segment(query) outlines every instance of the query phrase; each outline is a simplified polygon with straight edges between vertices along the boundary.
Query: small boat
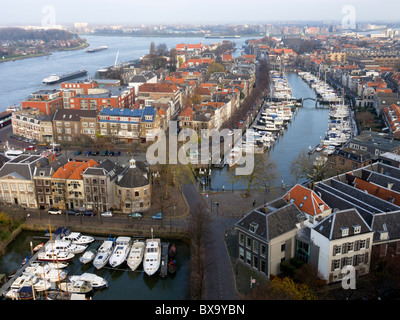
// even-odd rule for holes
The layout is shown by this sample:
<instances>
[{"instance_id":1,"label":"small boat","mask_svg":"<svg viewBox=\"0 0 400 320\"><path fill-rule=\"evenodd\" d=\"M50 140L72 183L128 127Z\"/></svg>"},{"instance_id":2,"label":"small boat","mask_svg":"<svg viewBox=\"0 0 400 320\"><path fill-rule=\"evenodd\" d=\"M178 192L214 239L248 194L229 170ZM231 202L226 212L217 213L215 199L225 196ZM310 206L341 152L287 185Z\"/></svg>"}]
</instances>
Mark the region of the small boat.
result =
<instances>
[{"instance_id":1,"label":"small boat","mask_svg":"<svg viewBox=\"0 0 400 320\"><path fill-rule=\"evenodd\" d=\"M86 281L80 280L76 280L78 281L74 281L64 282L60 283L60 289L65 292L72 293L87 293L93 290L93 289L90 283Z\"/></svg>"},{"instance_id":2,"label":"small boat","mask_svg":"<svg viewBox=\"0 0 400 320\"><path fill-rule=\"evenodd\" d=\"M91 263L89 262L93 261L96 255L96 252L93 250L87 250L79 259L79 261L84 264Z\"/></svg>"},{"instance_id":3,"label":"small boat","mask_svg":"<svg viewBox=\"0 0 400 320\"><path fill-rule=\"evenodd\" d=\"M101 246L100 247L96 256L93 261L93 265L97 268L95 269L100 269L106 265L110 258L111 254L112 254L115 243L113 240L105 240Z\"/></svg>"},{"instance_id":4,"label":"small boat","mask_svg":"<svg viewBox=\"0 0 400 320\"><path fill-rule=\"evenodd\" d=\"M40 278L44 280L47 280L51 282L56 282L65 280L67 276L67 271L61 270L56 267L55 268L49 264L39 265L41 264L35 264L35 265L28 267L25 269L23 274L29 276L35 276Z\"/></svg>"},{"instance_id":5,"label":"small boat","mask_svg":"<svg viewBox=\"0 0 400 320\"><path fill-rule=\"evenodd\" d=\"M173 274L174 273L175 273L177 269L176 262L174 259L171 259L168 264L168 272Z\"/></svg>"},{"instance_id":6,"label":"small boat","mask_svg":"<svg viewBox=\"0 0 400 320\"><path fill-rule=\"evenodd\" d=\"M151 238L153 239L147 239L146 242L144 257L143 262L143 267L146 274L150 276L152 275L159 269L161 261L161 240L159 239L155 239Z\"/></svg>"},{"instance_id":7,"label":"small boat","mask_svg":"<svg viewBox=\"0 0 400 320\"><path fill-rule=\"evenodd\" d=\"M31 257L29 256L28 256L24 258L20 264L20 267L22 267L29 261Z\"/></svg>"},{"instance_id":8,"label":"small boat","mask_svg":"<svg viewBox=\"0 0 400 320\"><path fill-rule=\"evenodd\" d=\"M111 256L110 255L109 263L112 267L116 267L122 264L127 258L130 250L131 244L131 238L129 237L117 237L116 242L114 250Z\"/></svg>"},{"instance_id":9,"label":"small boat","mask_svg":"<svg viewBox=\"0 0 400 320\"><path fill-rule=\"evenodd\" d=\"M87 245L75 244L70 241L64 240L56 240L52 243L46 244L46 248L51 249L49 248L65 252L69 252L74 254L78 254L81 253L87 249Z\"/></svg>"},{"instance_id":10,"label":"small boat","mask_svg":"<svg viewBox=\"0 0 400 320\"><path fill-rule=\"evenodd\" d=\"M44 245L44 243L41 243L37 245L33 248L34 253L35 252L36 252L40 250Z\"/></svg>"},{"instance_id":11,"label":"small boat","mask_svg":"<svg viewBox=\"0 0 400 320\"><path fill-rule=\"evenodd\" d=\"M170 246L170 247L168 251L168 258L171 259L175 257L176 255L176 247L174 243Z\"/></svg>"},{"instance_id":12,"label":"small boat","mask_svg":"<svg viewBox=\"0 0 400 320\"><path fill-rule=\"evenodd\" d=\"M128 256L127 260L127 264L132 271L135 271L138 267L142 261L143 259L145 247L145 242L141 241L135 241L132 245L129 256Z\"/></svg>"},{"instance_id":13,"label":"small boat","mask_svg":"<svg viewBox=\"0 0 400 320\"><path fill-rule=\"evenodd\" d=\"M76 275L69 277L70 282L80 281L84 281L89 282L93 289L100 289L108 286L108 282L103 278L93 273L84 273L81 275Z\"/></svg>"},{"instance_id":14,"label":"small boat","mask_svg":"<svg viewBox=\"0 0 400 320\"><path fill-rule=\"evenodd\" d=\"M56 250L46 250L46 251L38 253L38 260L41 261L59 261L63 262L71 260L74 258L75 254L68 252Z\"/></svg>"},{"instance_id":15,"label":"small boat","mask_svg":"<svg viewBox=\"0 0 400 320\"><path fill-rule=\"evenodd\" d=\"M85 235L80 234L82 233L76 232L71 232L70 234L63 237L62 240L66 241L70 241L74 244L85 245L87 245L93 242L94 241L94 237Z\"/></svg>"}]
</instances>

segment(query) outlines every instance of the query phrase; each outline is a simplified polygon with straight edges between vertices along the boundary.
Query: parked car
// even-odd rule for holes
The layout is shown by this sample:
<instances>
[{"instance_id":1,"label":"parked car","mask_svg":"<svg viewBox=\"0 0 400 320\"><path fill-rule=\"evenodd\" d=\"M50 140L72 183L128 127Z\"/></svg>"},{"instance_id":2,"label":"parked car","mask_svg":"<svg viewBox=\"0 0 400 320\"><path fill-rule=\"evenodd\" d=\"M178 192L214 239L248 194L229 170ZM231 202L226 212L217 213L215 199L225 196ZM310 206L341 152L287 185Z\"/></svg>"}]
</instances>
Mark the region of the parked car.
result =
<instances>
[{"instance_id":1,"label":"parked car","mask_svg":"<svg viewBox=\"0 0 400 320\"><path fill-rule=\"evenodd\" d=\"M159 213L152 215L152 219L161 220L162 218L162 213L159 212Z\"/></svg>"},{"instance_id":2,"label":"parked car","mask_svg":"<svg viewBox=\"0 0 400 320\"><path fill-rule=\"evenodd\" d=\"M108 211L101 213L101 216L104 217L112 217L113 215L113 213L111 211Z\"/></svg>"},{"instance_id":3,"label":"parked car","mask_svg":"<svg viewBox=\"0 0 400 320\"><path fill-rule=\"evenodd\" d=\"M107 156L108 154L108 150L105 150L101 152L101 156Z\"/></svg>"},{"instance_id":4,"label":"parked car","mask_svg":"<svg viewBox=\"0 0 400 320\"><path fill-rule=\"evenodd\" d=\"M29 150L35 150L35 147L31 145L26 148L27 152Z\"/></svg>"},{"instance_id":5,"label":"parked car","mask_svg":"<svg viewBox=\"0 0 400 320\"><path fill-rule=\"evenodd\" d=\"M95 156L99 155L99 151L94 151L93 150L92 155Z\"/></svg>"},{"instance_id":6,"label":"parked car","mask_svg":"<svg viewBox=\"0 0 400 320\"><path fill-rule=\"evenodd\" d=\"M75 152L74 155L80 155L83 153L79 150Z\"/></svg>"},{"instance_id":7,"label":"parked car","mask_svg":"<svg viewBox=\"0 0 400 320\"><path fill-rule=\"evenodd\" d=\"M143 213L141 212L131 212L133 213L129 213L128 216L129 218L140 219L143 217Z\"/></svg>"},{"instance_id":8,"label":"parked car","mask_svg":"<svg viewBox=\"0 0 400 320\"><path fill-rule=\"evenodd\" d=\"M110 156L114 156L115 152L114 154L114 151L110 151L108 155Z\"/></svg>"},{"instance_id":9,"label":"parked car","mask_svg":"<svg viewBox=\"0 0 400 320\"><path fill-rule=\"evenodd\" d=\"M122 152L119 151L115 152L114 156L118 157L121 153Z\"/></svg>"},{"instance_id":10,"label":"parked car","mask_svg":"<svg viewBox=\"0 0 400 320\"><path fill-rule=\"evenodd\" d=\"M67 210L67 214L70 215L76 216L80 215L80 213L76 211L72 210Z\"/></svg>"},{"instance_id":11,"label":"parked car","mask_svg":"<svg viewBox=\"0 0 400 320\"><path fill-rule=\"evenodd\" d=\"M62 210L52 208L47 212L50 214L60 214L60 215L62 214Z\"/></svg>"},{"instance_id":12,"label":"parked car","mask_svg":"<svg viewBox=\"0 0 400 320\"><path fill-rule=\"evenodd\" d=\"M96 215L93 211L85 211L81 214L84 216L91 216L92 217Z\"/></svg>"},{"instance_id":13,"label":"parked car","mask_svg":"<svg viewBox=\"0 0 400 320\"><path fill-rule=\"evenodd\" d=\"M93 153L89 150L85 152L85 156L89 156Z\"/></svg>"}]
</instances>

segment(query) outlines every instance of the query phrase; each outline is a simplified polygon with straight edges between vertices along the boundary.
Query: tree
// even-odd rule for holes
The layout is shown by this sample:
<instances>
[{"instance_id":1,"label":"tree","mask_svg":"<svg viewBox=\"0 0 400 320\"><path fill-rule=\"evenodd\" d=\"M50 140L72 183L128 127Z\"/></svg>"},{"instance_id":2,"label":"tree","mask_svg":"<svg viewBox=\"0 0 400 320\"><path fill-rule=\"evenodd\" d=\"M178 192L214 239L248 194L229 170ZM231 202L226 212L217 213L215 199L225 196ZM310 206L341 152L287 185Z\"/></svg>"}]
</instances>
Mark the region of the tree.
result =
<instances>
[{"instance_id":1,"label":"tree","mask_svg":"<svg viewBox=\"0 0 400 320\"><path fill-rule=\"evenodd\" d=\"M248 175L236 175L234 170L230 171L230 181L234 183L239 182L247 185L246 191L244 195L245 197L249 197L252 189L265 190L270 187L277 178L277 167L275 163L269 157L269 155L265 155L265 157L255 156L254 159L254 167L252 172Z\"/></svg>"},{"instance_id":2,"label":"tree","mask_svg":"<svg viewBox=\"0 0 400 320\"><path fill-rule=\"evenodd\" d=\"M198 300L199 299L204 299L204 290L206 269L210 264L212 262L206 259L206 251L205 246L207 238L209 225L210 225L210 218L203 204L199 203L196 209L192 210L190 214L189 226L188 230L191 244L191 276L190 283L192 299Z\"/></svg>"},{"instance_id":3,"label":"tree","mask_svg":"<svg viewBox=\"0 0 400 320\"><path fill-rule=\"evenodd\" d=\"M291 166L290 170L291 174L295 176L297 181L302 178L307 180L310 179L315 182L322 180L328 176L328 166L320 158L318 159L314 156L309 155L307 151L303 150L296 159L291 162Z\"/></svg>"},{"instance_id":4,"label":"tree","mask_svg":"<svg viewBox=\"0 0 400 320\"><path fill-rule=\"evenodd\" d=\"M158 45L156 49L156 54L159 56L167 56L168 54L168 49L166 44L164 43L162 43Z\"/></svg>"},{"instance_id":5,"label":"tree","mask_svg":"<svg viewBox=\"0 0 400 320\"><path fill-rule=\"evenodd\" d=\"M156 55L156 51L155 44L156 43L152 42L151 41L149 54L152 55Z\"/></svg>"},{"instance_id":6,"label":"tree","mask_svg":"<svg viewBox=\"0 0 400 320\"><path fill-rule=\"evenodd\" d=\"M225 67L221 64L216 62L212 62L214 63L209 64L207 70L207 77L209 77L212 73L219 72L225 72Z\"/></svg>"}]
</instances>

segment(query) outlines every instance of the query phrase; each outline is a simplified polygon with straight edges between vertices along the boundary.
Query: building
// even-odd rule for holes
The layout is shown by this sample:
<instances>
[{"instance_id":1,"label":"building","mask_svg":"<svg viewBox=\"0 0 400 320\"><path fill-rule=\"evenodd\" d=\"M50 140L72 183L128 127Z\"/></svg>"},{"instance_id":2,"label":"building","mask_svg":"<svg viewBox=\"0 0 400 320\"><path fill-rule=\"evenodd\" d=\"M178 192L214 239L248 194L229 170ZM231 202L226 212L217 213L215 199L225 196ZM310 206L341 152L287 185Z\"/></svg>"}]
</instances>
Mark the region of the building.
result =
<instances>
[{"instance_id":1,"label":"building","mask_svg":"<svg viewBox=\"0 0 400 320\"><path fill-rule=\"evenodd\" d=\"M151 187L150 174L147 165L143 162L132 159L129 164L129 166L126 170L119 174L115 182L115 196L117 209L125 213L129 213L137 211L143 211L149 209L151 204Z\"/></svg>"},{"instance_id":2,"label":"building","mask_svg":"<svg viewBox=\"0 0 400 320\"><path fill-rule=\"evenodd\" d=\"M161 120L158 111L153 107L145 107L140 109L125 109L103 108L98 115L98 122L100 135L121 141L127 142L131 142L134 140L138 140L145 141L155 139L151 130L160 128L161 124Z\"/></svg>"},{"instance_id":3,"label":"building","mask_svg":"<svg viewBox=\"0 0 400 320\"><path fill-rule=\"evenodd\" d=\"M51 115L55 113L59 109L63 108L63 98L61 90L54 89L52 90L39 90L31 94L31 96L26 100L22 102L22 109L37 109L41 113L45 115Z\"/></svg>"},{"instance_id":4,"label":"building","mask_svg":"<svg viewBox=\"0 0 400 320\"><path fill-rule=\"evenodd\" d=\"M336 152L332 157L334 163L332 169L337 170L335 171L341 173L347 171L360 168L368 165L372 163L372 157L370 153L366 150L358 150L346 147L344 147Z\"/></svg>"},{"instance_id":5,"label":"building","mask_svg":"<svg viewBox=\"0 0 400 320\"><path fill-rule=\"evenodd\" d=\"M63 109L56 112L53 118L53 127L54 141L57 143L74 143L82 141L86 137L90 141L96 140L97 128L97 110L81 110Z\"/></svg>"},{"instance_id":6,"label":"building","mask_svg":"<svg viewBox=\"0 0 400 320\"><path fill-rule=\"evenodd\" d=\"M371 256L371 251L374 233L369 225L362 217L356 209L347 209L349 210L338 211L333 213L311 229L311 233L310 237L314 245L318 247L320 253L318 257L318 269L324 278L329 283L340 281L347 272L343 273L342 269L346 266L354 266L357 276L363 275L369 273L369 269Z\"/></svg>"},{"instance_id":7,"label":"building","mask_svg":"<svg viewBox=\"0 0 400 320\"><path fill-rule=\"evenodd\" d=\"M389 152L397 154L400 149L400 141L394 140L392 136L387 134L377 132L369 131L364 131L359 135L354 137L348 141L348 151L355 150L365 151L371 154L372 159L375 160L379 157L380 154L387 152Z\"/></svg>"},{"instance_id":8,"label":"building","mask_svg":"<svg viewBox=\"0 0 400 320\"><path fill-rule=\"evenodd\" d=\"M51 161L47 166L35 167L33 174L33 179L35 187L36 196L37 204L38 208L42 210L47 208L48 209L58 205L60 200L58 197L54 197L53 191L54 185L52 177L57 170L62 166L66 164L67 160L63 157L58 157L55 161Z\"/></svg>"},{"instance_id":9,"label":"building","mask_svg":"<svg viewBox=\"0 0 400 320\"><path fill-rule=\"evenodd\" d=\"M280 267L281 262L288 261L295 256L296 242L296 235L306 219L303 213L292 203L287 203L284 199L280 198L247 214L235 224L235 230L237 230L238 252L238 261L248 266L269 278L270 275L276 275L281 272Z\"/></svg>"},{"instance_id":10,"label":"building","mask_svg":"<svg viewBox=\"0 0 400 320\"><path fill-rule=\"evenodd\" d=\"M70 161L58 168L58 170L52 175L52 188L54 204L54 207L61 209L82 210L86 210L86 201L84 191L83 172L90 167L97 167L99 164L92 159L85 162L81 161Z\"/></svg>"},{"instance_id":11,"label":"building","mask_svg":"<svg viewBox=\"0 0 400 320\"><path fill-rule=\"evenodd\" d=\"M180 110L182 103L182 96L181 92L175 84L171 83L143 83L139 88L137 96L137 100L152 100L154 101L158 99L163 97L167 97L171 98L173 102L174 110L171 112L173 115Z\"/></svg>"},{"instance_id":12,"label":"building","mask_svg":"<svg viewBox=\"0 0 400 320\"><path fill-rule=\"evenodd\" d=\"M16 112L13 112L11 120L12 122L12 130L14 135L20 136L28 139L32 139L39 142L44 142L48 143L53 141L53 136L52 121L53 115L44 115L36 109L32 110L28 109L24 109Z\"/></svg>"},{"instance_id":13,"label":"building","mask_svg":"<svg viewBox=\"0 0 400 320\"><path fill-rule=\"evenodd\" d=\"M3 205L17 205L26 208L37 208L37 203L36 198L35 187L33 178L35 170L45 167L49 164L49 160L45 157L37 155L31 155L23 154L15 158L6 162L0 169L0 203Z\"/></svg>"},{"instance_id":14,"label":"building","mask_svg":"<svg viewBox=\"0 0 400 320\"><path fill-rule=\"evenodd\" d=\"M93 210L98 213L104 212L116 208L115 197L115 182L119 174L124 170L122 167L108 159L106 159L97 166L90 166L82 173L84 187L85 201L85 206L87 210Z\"/></svg>"}]
</instances>

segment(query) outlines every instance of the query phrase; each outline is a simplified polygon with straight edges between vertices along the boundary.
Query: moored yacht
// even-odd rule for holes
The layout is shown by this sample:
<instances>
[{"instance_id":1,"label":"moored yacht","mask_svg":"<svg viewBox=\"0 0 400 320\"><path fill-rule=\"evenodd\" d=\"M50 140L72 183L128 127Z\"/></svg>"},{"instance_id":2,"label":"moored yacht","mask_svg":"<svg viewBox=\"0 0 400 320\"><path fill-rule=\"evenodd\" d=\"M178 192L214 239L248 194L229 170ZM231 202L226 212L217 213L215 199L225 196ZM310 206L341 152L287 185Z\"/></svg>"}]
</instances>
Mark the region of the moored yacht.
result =
<instances>
[{"instance_id":1,"label":"moored yacht","mask_svg":"<svg viewBox=\"0 0 400 320\"><path fill-rule=\"evenodd\" d=\"M127 259L127 264L132 271L135 271L138 267L142 261L143 259L145 247L145 242L141 241L135 241L132 245L129 255Z\"/></svg>"},{"instance_id":2,"label":"moored yacht","mask_svg":"<svg viewBox=\"0 0 400 320\"><path fill-rule=\"evenodd\" d=\"M76 255L70 252L63 251L50 249L51 250L47 250L39 252L38 255L37 259L40 261L48 261L52 262L56 261L63 262L72 260L74 257Z\"/></svg>"},{"instance_id":3,"label":"moored yacht","mask_svg":"<svg viewBox=\"0 0 400 320\"><path fill-rule=\"evenodd\" d=\"M114 248L115 242L112 240L105 240L99 249L96 256L93 261L93 265L97 268L95 269L100 269L106 265L109 260Z\"/></svg>"},{"instance_id":4,"label":"moored yacht","mask_svg":"<svg viewBox=\"0 0 400 320\"><path fill-rule=\"evenodd\" d=\"M125 261L128 256L131 245L131 238L129 237L117 237L116 242L114 250L111 256L110 255L109 263L112 267L116 267L120 265Z\"/></svg>"},{"instance_id":5,"label":"moored yacht","mask_svg":"<svg viewBox=\"0 0 400 320\"><path fill-rule=\"evenodd\" d=\"M93 273L84 273L81 275L75 275L68 278L72 282L81 281L85 281L89 283L92 287L92 288L97 289L103 288L108 286L108 282L103 278Z\"/></svg>"},{"instance_id":6,"label":"moored yacht","mask_svg":"<svg viewBox=\"0 0 400 320\"><path fill-rule=\"evenodd\" d=\"M50 249L58 250L64 252L69 252L74 254L78 254L81 253L86 250L87 246L88 245L82 245L74 244L70 241L58 240L56 240L51 243L47 244L45 248Z\"/></svg>"},{"instance_id":7,"label":"moored yacht","mask_svg":"<svg viewBox=\"0 0 400 320\"><path fill-rule=\"evenodd\" d=\"M85 235L80 234L82 233L76 232L71 232L70 234L63 237L62 240L66 241L70 241L74 244L85 245L92 243L94 241L94 237Z\"/></svg>"},{"instance_id":8,"label":"moored yacht","mask_svg":"<svg viewBox=\"0 0 400 320\"><path fill-rule=\"evenodd\" d=\"M158 238L155 239L153 238L151 239L147 239L145 249L143 263L143 268L146 274L150 276L152 275L159 269L161 261L161 240Z\"/></svg>"}]
</instances>

